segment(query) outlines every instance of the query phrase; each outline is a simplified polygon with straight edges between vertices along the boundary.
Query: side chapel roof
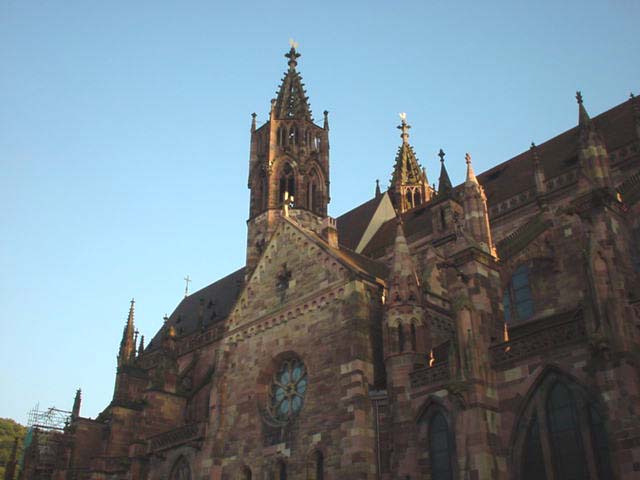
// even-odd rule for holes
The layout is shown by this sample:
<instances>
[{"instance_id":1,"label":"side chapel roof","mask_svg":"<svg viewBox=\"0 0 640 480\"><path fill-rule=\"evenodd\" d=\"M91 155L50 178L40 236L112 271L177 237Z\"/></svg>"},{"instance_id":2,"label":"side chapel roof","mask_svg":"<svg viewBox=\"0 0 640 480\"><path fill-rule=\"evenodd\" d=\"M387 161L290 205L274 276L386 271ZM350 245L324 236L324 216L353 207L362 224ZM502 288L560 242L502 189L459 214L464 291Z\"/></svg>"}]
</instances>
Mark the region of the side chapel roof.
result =
<instances>
[{"instance_id":1,"label":"side chapel roof","mask_svg":"<svg viewBox=\"0 0 640 480\"><path fill-rule=\"evenodd\" d=\"M227 317L240 293L244 284L245 268L243 267L207 286L183 298L168 319L167 326L173 326L180 337L195 331L199 326L200 298L204 300L204 311L203 318L205 327L223 321ZM155 335L146 350L151 352L160 346L163 331L162 327Z\"/></svg>"}]
</instances>

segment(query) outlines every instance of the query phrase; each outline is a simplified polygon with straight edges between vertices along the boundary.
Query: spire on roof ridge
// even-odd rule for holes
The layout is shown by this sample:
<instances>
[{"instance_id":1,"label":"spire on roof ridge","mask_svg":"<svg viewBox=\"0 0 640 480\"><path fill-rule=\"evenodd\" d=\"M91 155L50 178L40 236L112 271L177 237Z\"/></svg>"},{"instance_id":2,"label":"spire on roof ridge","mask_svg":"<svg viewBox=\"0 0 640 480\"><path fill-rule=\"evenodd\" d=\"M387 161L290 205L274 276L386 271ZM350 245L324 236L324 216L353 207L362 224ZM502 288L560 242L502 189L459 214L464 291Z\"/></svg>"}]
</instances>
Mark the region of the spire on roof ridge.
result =
<instances>
[{"instance_id":1,"label":"spire on roof ridge","mask_svg":"<svg viewBox=\"0 0 640 480\"><path fill-rule=\"evenodd\" d=\"M379 179L376 179L375 197L377 198L378 197L381 195L381 191L379 183Z\"/></svg>"},{"instance_id":2,"label":"spire on roof ridge","mask_svg":"<svg viewBox=\"0 0 640 480\"><path fill-rule=\"evenodd\" d=\"M576 99L579 106L579 126L585 126L589 124L591 119L590 119L589 115L584 106L581 91L576 91Z\"/></svg>"},{"instance_id":3,"label":"spire on roof ridge","mask_svg":"<svg viewBox=\"0 0 640 480\"><path fill-rule=\"evenodd\" d=\"M397 128L401 130L402 143L399 148L395 160L394 167L389 187L389 191L396 208L402 213L430 200L431 196L425 170L420 165L413 149L408 140L409 137L408 130L412 127L406 123L406 113L400 113L401 123Z\"/></svg>"},{"instance_id":4,"label":"spire on roof ridge","mask_svg":"<svg viewBox=\"0 0 640 480\"><path fill-rule=\"evenodd\" d=\"M451 192L453 188L447 171L445 166L444 159L446 154L441 148L438 153L438 155L440 157L441 167L439 180L438 187L438 195L445 195Z\"/></svg>"},{"instance_id":5,"label":"spire on roof ridge","mask_svg":"<svg viewBox=\"0 0 640 480\"><path fill-rule=\"evenodd\" d=\"M465 153L465 161L467 165L466 182L467 185L478 185L478 182L473 169L471 161L471 157L469 153Z\"/></svg>"},{"instance_id":6,"label":"spire on roof ridge","mask_svg":"<svg viewBox=\"0 0 640 480\"><path fill-rule=\"evenodd\" d=\"M118 366L129 362L132 356L135 352L135 341L134 337L135 335L134 318L135 300L132 298L126 323L123 332L118 358Z\"/></svg>"}]
</instances>

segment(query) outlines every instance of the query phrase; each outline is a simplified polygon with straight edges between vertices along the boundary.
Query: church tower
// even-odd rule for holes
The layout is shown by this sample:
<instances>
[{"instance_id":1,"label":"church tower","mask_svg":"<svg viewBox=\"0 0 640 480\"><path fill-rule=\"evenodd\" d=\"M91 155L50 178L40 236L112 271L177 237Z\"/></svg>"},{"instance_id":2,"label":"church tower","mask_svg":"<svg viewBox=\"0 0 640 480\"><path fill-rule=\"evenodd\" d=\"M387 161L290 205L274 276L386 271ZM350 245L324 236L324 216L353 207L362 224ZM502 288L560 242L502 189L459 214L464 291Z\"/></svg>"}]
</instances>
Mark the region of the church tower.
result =
<instances>
[{"instance_id":1,"label":"church tower","mask_svg":"<svg viewBox=\"0 0 640 480\"><path fill-rule=\"evenodd\" d=\"M297 45L293 43L285 56L288 60L288 69L283 78L275 99L271 100L271 107L268 121L257 129L254 113L251 129L250 163L248 185L250 192L250 214L248 222L247 269L251 271L259 258L282 213L285 198L289 207L305 211L310 217L319 220L326 218L329 199L329 171L328 112L324 111L324 123L322 127L315 124L300 74L296 70L297 60L300 56L296 49Z\"/></svg>"}]
</instances>

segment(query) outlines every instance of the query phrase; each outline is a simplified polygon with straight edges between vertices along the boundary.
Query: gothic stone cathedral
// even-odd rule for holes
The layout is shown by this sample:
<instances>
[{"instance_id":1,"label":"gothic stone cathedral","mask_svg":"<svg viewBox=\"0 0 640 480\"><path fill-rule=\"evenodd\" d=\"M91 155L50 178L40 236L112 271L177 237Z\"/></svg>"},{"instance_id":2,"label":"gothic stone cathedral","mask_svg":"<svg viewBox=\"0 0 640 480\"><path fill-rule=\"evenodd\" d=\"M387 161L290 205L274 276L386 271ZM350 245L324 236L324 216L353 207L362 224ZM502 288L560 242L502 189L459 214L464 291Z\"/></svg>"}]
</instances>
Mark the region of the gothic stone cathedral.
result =
<instances>
[{"instance_id":1,"label":"gothic stone cathedral","mask_svg":"<svg viewBox=\"0 0 640 480\"><path fill-rule=\"evenodd\" d=\"M456 187L449 179L442 150L438 187L431 187L410 143L406 118L401 118L401 136L389 188L336 219L329 217L329 122L325 111L322 126L314 123L297 64L299 54L293 46L287 54L288 67L265 124L251 126L249 179L250 199L246 266L184 298L147 346L136 344L132 303L120 347L113 400L95 420L81 417L79 391L52 470L38 469L37 452L27 452L24 477L60 480L135 480L470 479L639 479L640 468L640 98L632 98L591 119L578 93L578 125L476 177L468 154L466 180Z\"/></svg>"}]
</instances>

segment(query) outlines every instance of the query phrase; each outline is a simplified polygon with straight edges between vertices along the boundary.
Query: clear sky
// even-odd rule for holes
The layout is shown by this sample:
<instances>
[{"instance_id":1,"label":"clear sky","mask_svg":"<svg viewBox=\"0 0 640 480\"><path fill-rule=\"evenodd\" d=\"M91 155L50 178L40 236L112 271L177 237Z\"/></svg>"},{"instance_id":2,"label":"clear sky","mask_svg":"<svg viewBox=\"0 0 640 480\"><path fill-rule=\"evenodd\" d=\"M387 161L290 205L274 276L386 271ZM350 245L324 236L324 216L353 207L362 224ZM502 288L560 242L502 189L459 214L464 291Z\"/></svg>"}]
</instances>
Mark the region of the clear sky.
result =
<instances>
[{"instance_id":1,"label":"clear sky","mask_svg":"<svg viewBox=\"0 0 640 480\"><path fill-rule=\"evenodd\" d=\"M640 3L635 0L460 2L367 0L281 1L194 1L0 0L0 339L0 416L26 422L26 412L36 404L70 409L76 388L83 387L83 415L94 417L108 404L112 394L118 348L131 296L136 298L136 326L149 340L183 296L185 274L193 278L192 292L243 266L248 205L247 174L251 112L263 123L285 68L289 37L299 42L301 72L318 122L324 109L330 110L331 174L331 215L337 216L373 196L376 177L386 187L399 141L398 112L407 112L412 144L432 183L438 179L437 150L444 148L453 183L463 180L464 152L470 152L478 173L576 125L575 90L582 90L588 111L594 116L626 100L630 92L640 93Z\"/></svg>"}]
</instances>

